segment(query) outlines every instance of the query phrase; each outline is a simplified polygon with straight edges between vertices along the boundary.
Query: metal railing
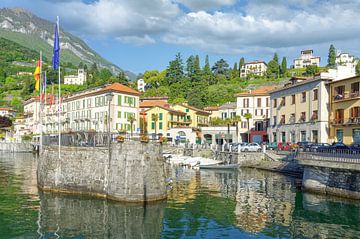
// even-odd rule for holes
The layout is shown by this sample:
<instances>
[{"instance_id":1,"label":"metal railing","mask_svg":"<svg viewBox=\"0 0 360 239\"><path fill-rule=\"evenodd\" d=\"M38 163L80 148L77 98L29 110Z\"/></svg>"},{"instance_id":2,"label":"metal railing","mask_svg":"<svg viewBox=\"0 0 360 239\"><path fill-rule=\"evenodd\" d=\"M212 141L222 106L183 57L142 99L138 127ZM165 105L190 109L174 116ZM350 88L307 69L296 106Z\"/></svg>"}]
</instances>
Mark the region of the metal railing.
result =
<instances>
[{"instance_id":1,"label":"metal railing","mask_svg":"<svg viewBox=\"0 0 360 239\"><path fill-rule=\"evenodd\" d=\"M303 160L314 160L320 161L318 160L325 161L338 162L351 163L355 163L360 164L360 151L342 150L335 150L337 151L316 152L298 152L296 156L296 159Z\"/></svg>"},{"instance_id":2,"label":"metal railing","mask_svg":"<svg viewBox=\"0 0 360 239\"><path fill-rule=\"evenodd\" d=\"M61 146L88 147L104 147L108 146L109 141L109 137L108 133L104 132L87 132L77 131L79 132L63 133L61 135ZM140 141L141 134L137 133L120 133L116 132L110 134L111 143L118 143L119 135L125 141ZM43 137L43 145L47 146L48 145L58 145L59 143L57 134L44 134ZM152 137L152 135L148 135L148 141L159 141L159 136Z\"/></svg>"}]
</instances>

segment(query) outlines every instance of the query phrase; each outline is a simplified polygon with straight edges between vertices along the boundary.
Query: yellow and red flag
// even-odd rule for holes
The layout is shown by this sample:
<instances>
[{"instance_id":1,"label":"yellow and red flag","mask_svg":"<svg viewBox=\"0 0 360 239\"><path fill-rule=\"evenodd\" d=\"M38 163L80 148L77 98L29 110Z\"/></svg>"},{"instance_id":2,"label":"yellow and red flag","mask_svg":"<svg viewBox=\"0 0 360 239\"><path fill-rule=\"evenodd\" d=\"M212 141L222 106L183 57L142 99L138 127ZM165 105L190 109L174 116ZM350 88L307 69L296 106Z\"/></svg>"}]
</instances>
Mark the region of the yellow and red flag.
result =
<instances>
[{"instance_id":1,"label":"yellow and red flag","mask_svg":"<svg viewBox=\"0 0 360 239\"><path fill-rule=\"evenodd\" d=\"M35 86L35 90L39 91L40 89L40 60L38 60L36 68L34 74L33 73L34 77L35 81L36 81Z\"/></svg>"}]
</instances>

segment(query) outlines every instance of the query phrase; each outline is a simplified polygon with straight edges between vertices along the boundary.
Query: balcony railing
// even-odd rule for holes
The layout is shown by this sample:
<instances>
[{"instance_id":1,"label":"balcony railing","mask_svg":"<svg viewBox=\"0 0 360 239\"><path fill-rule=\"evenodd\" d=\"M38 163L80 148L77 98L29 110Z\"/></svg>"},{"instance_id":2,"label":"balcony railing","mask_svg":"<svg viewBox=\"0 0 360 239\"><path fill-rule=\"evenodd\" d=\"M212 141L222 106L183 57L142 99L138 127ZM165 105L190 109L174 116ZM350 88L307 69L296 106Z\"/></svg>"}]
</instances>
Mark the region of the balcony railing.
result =
<instances>
[{"instance_id":1,"label":"balcony railing","mask_svg":"<svg viewBox=\"0 0 360 239\"><path fill-rule=\"evenodd\" d=\"M346 121L347 124L353 124L357 125L360 124L360 117L350 117L352 118L348 118Z\"/></svg>"},{"instance_id":2,"label":"balcony railing","mask_svg":"<svg viewBox=\"0 0 360 239\"><path fill-rule=\"evenodd\" d=\"M335 94L335 96L333 98L334 101L339 101L349 99L356 98L360 96L360 95L359 91L353 91L355 92L347 93L339 94Z\"/></svg>"},{"instance_id":3,"label":"balcony railing","mask_svg":"<svg viewBox=\"0 0 360 239\"><path fill-rule=\"evenodd\" d=\"M331 124L335 125L339 125L344 124L345 120L344 122L344 118L339 118L331 120Z\"/></svg>"},{"instance_id":4,"label":"balcony railing","mask_svg":"<svg viewBox=\"0 0 360 239\"><path fill-rule=\"evenodd\" d=\"M355 92L350 93L350 98L360 97L359 96L359 91L355 91Z\"/></svg>"}]
</instances>

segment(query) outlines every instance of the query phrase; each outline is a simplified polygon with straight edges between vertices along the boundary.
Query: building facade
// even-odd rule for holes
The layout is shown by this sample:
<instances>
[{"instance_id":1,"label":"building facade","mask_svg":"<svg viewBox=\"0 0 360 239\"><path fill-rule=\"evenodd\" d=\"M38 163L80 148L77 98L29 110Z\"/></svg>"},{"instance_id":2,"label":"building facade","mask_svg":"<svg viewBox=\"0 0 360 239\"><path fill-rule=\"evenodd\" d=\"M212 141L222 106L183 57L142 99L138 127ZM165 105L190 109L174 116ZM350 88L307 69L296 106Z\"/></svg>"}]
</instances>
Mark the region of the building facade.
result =
<instances>
[{"instance_id":1,"label":"building facade","mask_svg":"<svg viewBox=\"0 0 360 239\"><path fill-rule=\"evenodd\" d=\"M241 68L240 75L240 77L246 77L249 75L254 75L263 76L266 72L267 68L267 64L263 61L252 61L254 62L249 62L244 64Z\"/></svg>"},{"instance_id":2,"label":"building facade","mask_svg":"<svg viewBox=\"0 0 360 239\"><path fill-rule=\"evenodd\" d=\"M356 76L349 78L332 82L330 84L330 114L329 118L330 126L330 131L329 142L343 142L346 144L356 143L360 143L360 96L359 92L360 84L360 76Z\"/></svg>"},{"instance_id":3,"label":"building facade","mask_svg":"<svg viewBox=\"0 0 360 239\"><path fill-rule=\"evenodd\" d=\"M294 60L294 68L305 68L310 65L316 66L319 67L321 58L313 55L313 50L302 50L301 53L300 57Z\"/></svg>"},{"instance_id":4,"label":"building facade","mask_svg":"<svg viewBox=\"0 0 360 239\"><path fill-rule=\"evenodd\" d=\"M268 134L271 142L288 142L295 143L301 141L321 142L324 143L328 142L329 127L328 122L328 115L329 93L327 85L329 80L317 77L310 79L302 79L292 78L289 84L287 84L283 87L270 92L270 127L268 127Z\"/></svg>"},{"instance_id":5,"label":"building facade","mask_svg":"<svg viewBox=\"0 0 360 239\"><path fill-rule=\"evenodd\" d=\"M268 141L267 134L267 128L269 120L270 114L270 99L269 92L276 88L272 86L267 87L263 87L245 92L237 94L236 93L237 101L236 115L241 116L241 121L239 124L239 136L242 142L257 142L259 143ZM248 121L245 117L248 112L251 116ZM250 136L250 139L247 137ZM250 131L249 133L248 128Z\"/></svg>"},{"instance_id":6,"label":"building facade","mask_svg":"<svg viewBox=\"0 0 360 239\"><path fill-rule=\"evenodd\" d=\"M16 115L16 110L14 110L10 108L4 107L6 108L0 108L0 116L13 117L17 116Z\"/></svg>"},{"instance_id":7,"label":"building facade","mask_svg":"<svg viewBox=\"0 0 360 239\"><path fill-rule=\"evenodd\" d=\"M71 85L82 85L86 82L87 78L87 75L85 70L83 69L78 69L78 74L76 75L72 75L64 76L64 84Z\"/></svg>"},{"instance_id":8,"label":"building facade","mask_svg":"<svg viewBox=\"0 0 360 239\"><path fill-rule=\"evenodd\" d=\"M190 121L189 127L196 127L194 128L209 126L209 119L210 113L208 112L186 104L175 104L170 106L174 110L175 110L186 113L186 119L189 123Z\"/></svg>"},{"instance_id":9,"label":"building facade","mask_svg":"<svg viewBox=\"0 0 360 239\"><path fill-rule=\"evenodd\" d=\"M145 84L146 86L144 79L138 79L137 82L137 88L139 92L144 92L145 90Z\"/></svg>"},{"instance_id":10,"label":"building facade","mask_svg":"<svg viewBox=\"0 0 360 239\"><path fill-rule=\"evenodd\" d=\"M219 117L224 120L225 119L230 119L235 117L236 116L236 112L237 106L236 102L229 102L224 104L219 107Z\"/></svg>"}]
</instances>

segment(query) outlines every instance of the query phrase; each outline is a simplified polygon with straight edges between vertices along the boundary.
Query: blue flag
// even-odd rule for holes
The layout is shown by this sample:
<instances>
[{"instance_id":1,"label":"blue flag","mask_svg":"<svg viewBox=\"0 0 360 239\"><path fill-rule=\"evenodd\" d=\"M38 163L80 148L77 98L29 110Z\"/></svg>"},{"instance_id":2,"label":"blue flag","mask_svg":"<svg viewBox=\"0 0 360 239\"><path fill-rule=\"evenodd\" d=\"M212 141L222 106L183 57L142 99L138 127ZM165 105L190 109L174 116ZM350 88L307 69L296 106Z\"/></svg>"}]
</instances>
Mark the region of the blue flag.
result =
<instances>
[{"instance_id":1,"label":"blue flag","mask_svg":"<svg viewBox=\"0 0 360 239\"><path fill-rule=\"evenodd\" d=\"M59 68L60 60L60 46L59 37L58 26L58 22L55 26L54 43L53 57L52 61L53 69L55 70Z\"/></svg>"}]
</instances>

